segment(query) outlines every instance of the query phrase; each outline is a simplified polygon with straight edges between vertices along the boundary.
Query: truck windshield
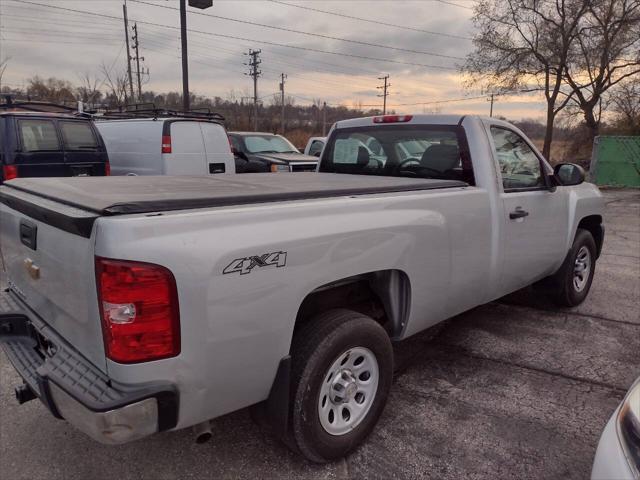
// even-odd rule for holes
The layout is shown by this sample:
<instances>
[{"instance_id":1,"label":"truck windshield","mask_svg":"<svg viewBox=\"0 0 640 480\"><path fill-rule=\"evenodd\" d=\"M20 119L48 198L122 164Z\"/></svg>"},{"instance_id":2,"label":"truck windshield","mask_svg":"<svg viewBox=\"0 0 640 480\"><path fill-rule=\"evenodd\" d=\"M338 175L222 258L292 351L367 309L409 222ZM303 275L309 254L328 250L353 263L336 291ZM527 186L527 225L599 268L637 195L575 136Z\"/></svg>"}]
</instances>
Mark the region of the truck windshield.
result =
<instances>
[{"instance_id":1,"label":"truck windshield","mask_svg":"<svg viewBox=\"0 0 640 480\"><path fill-rule=\"evenodd\" d=\"M426 125L383 125L385 126L345 128L335 130L329 139L322 157L319 171L326 172L371 175L460 180L473 185L473 172L463 128L456 126Z\"/></svg>"},{"instance_id":2,"label":"truck windshield","mask_svg":"<svg viewBox=\"0 0 640 480\"><path fill-rule=\"evenodd\" d=\"M297 149L287 140L283 137L276 135L251 135L244 137L244 142L247 150L251 153L299 153Z\"/></svg>"}]
</instances>

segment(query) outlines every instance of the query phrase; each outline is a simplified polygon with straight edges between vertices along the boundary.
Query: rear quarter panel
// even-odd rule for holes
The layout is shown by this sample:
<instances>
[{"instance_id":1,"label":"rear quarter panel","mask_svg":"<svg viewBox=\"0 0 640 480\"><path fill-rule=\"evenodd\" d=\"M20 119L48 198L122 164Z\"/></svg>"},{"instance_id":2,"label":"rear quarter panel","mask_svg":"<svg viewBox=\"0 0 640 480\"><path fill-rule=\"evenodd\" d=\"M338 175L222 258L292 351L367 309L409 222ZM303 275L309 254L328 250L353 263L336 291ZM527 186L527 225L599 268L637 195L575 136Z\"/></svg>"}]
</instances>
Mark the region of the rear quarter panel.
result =
<instances>
[{"instance_id":1,"label":"rear quarter panel","mask_svg":"<svg viewBox=\"0 0 640 480\"><path fill-rule=\"evenodd\" d=\"M137 365L123 365L108 361L107 367L111 378L125 382L167 380L177 384L181 394L179 427L185 427L261 401L267 397L280 359L288 354L296 315L304 298L317 287L350 276L376 270L397 269L408 274L412 289L410 313L406 321L404 337L481 302L487 296L485 277L490 261L490 224L486 222L489 206L486 191L478 188L456 188L438 191L289 202L147 216L102 218L97 221L96 254L105 257L152 262L167 266L176 276L180 306L182 348L179 357ZM253 268L249 274L223 274L224 269L234 260L273 252L286 252L286 267ZM477 284L466 296L456 295L457 289ZM453 259L452 248L459 254Z\"/></svg>"}]
</instances>

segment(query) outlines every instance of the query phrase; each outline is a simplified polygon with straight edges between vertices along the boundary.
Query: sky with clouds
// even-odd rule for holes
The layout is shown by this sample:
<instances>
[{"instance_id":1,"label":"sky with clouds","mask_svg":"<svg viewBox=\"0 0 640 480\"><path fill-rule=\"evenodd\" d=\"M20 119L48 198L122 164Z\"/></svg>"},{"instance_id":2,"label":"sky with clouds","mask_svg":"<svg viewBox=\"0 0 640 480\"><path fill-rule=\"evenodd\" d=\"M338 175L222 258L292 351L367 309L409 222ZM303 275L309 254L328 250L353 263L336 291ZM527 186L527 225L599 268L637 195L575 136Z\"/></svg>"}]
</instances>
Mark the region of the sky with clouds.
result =
<instances>
[{"instance_id":1,"label":"sky with clouds","mask_svg":"<svg viewBox=\"0 0 640 480\"><path fill-rule=\"evenodd\" d=\"M471 38L475 32L471 19L474 0L277 0L214 0L214 6L204 11L188 7L190 90L201 95L227 97L233 89L237 96L250 95L252 79L245 75L248 49L261 49L262 76L259 80L259 96L265 98L277 92L281 72L287 74L286 91L299 104L307 104L314 98L331 104L381 105L378 76L390 75L389 108L406 113L440 112L489 114L489 104L486 98L470 98L464 101L448 101L477 96L481 92L465 89L458 67L472 48ZM122 18L122 0L0 0L0 58L11 57L2 83L22 87L34 75L60 77L77 83L80 76L87 73L102 80L100 66L104 64L115 72L125 69L124 28ZM181 91L181 68L178 0L126 0L130 25L137 23L144 66L151 72L146 88L158 92ZM544 101L537 93L497 98L493 113L514 119L543 117ZM363 18L386 24L367 22Z\"/></svg>"}]
</instances>

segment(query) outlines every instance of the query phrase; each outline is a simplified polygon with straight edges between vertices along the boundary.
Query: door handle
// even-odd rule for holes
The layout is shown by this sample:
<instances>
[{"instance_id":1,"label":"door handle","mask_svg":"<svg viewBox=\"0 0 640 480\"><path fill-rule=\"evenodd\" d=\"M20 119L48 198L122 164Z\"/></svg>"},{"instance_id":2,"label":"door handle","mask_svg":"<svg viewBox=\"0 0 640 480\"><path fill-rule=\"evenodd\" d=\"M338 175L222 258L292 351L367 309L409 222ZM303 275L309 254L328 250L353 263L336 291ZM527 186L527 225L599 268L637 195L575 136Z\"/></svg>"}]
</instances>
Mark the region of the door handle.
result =
<instances>
[{"instance_id":1,"label":"door handle","mask_svg":"<svg viewBox=\"0 0 640 480\"><path fill-rule=\"evenodd\" d=\"M529 215L529 213L519 207L514 210L516 211L510 212L509 217L510 219L514 219L523 218Z\"/></svg>"}]
</instances>

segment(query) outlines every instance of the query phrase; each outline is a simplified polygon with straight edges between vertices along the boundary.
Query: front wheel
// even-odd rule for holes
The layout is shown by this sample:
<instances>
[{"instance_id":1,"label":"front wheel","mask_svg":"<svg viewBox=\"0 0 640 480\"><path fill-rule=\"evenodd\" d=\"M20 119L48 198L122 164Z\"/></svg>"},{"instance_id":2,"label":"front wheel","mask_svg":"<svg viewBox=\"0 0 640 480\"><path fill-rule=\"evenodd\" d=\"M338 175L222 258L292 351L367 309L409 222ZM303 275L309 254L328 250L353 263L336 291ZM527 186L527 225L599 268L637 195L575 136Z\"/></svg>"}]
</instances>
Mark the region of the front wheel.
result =
<instances>
[{"instance_id":1,"label":"front wheel","mask_svg":"<svg viewBox=\"0 0 640 480\"><path fill-rule=\"evenodd\" d=\"M311 461L322 463L342 457L361 443L375 426L385 406L391 385L393 372L393 352L390 340L385 330L371 318L351 310L330 310L311 320L294 335L292 351L292 404L293 436L300 451Z\"/></svg>"},{"instance_id":2,"label":"front wheel","mask_svg":"<svg viewBox=\"0 0 640 480\"><path fill-rule=\"evenodd\" d=\"M596 245L592 235L589 231L582 229L578 229L572 246L563 265L553 277L553 298L558 305L566 307L571 307L576 306L583 302L589 292L592 282L595 270L596 262Z\"/></svg>"}]
</instances>

